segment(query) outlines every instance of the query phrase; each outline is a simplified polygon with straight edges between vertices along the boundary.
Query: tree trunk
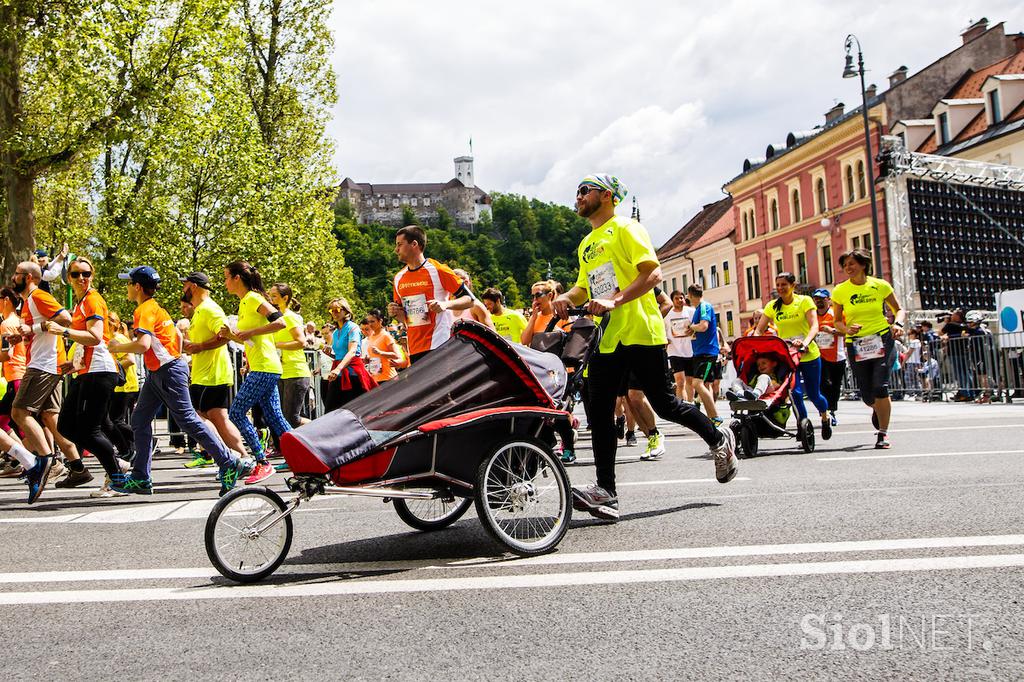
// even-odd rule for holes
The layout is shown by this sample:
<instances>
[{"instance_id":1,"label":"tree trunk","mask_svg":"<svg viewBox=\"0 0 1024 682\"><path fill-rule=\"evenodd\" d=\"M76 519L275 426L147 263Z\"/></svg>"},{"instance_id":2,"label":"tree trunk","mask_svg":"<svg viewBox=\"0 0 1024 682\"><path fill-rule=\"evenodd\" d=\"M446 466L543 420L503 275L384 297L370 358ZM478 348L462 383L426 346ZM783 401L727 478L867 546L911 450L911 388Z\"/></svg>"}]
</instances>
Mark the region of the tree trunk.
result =
<instances>
[{"instance_id":1,"label":"tree trunk","mask_svg":"<svg viewBox=\"0 0 1024 682\"><path fill-rule=\"evenodd\" d=\"M23 35L19 7L14 3L0 3L0 145L3 173L4 196L6 200L5 233L0 238L0 275L5 283L13 272L18 262L27 257L34 244L35 217L33 195L34 173L23 171L21 153L13 148L23 117L21 94L22 43Z\"/></svg>"},{"instance_id":2,"label":"tree trunk","mask_svg":"<svg viewBox=\"0 0 1024 682\"><path fill-rule=\"evenodd\" d=\"M16 171L16 166L5 161L4 178L8 212L7 229L7 238L3 246L3 254L2 275L5 282L14 271L17 263L27 259L35 245L34 177L21 174Z\"/></svg>"}]
</instances>

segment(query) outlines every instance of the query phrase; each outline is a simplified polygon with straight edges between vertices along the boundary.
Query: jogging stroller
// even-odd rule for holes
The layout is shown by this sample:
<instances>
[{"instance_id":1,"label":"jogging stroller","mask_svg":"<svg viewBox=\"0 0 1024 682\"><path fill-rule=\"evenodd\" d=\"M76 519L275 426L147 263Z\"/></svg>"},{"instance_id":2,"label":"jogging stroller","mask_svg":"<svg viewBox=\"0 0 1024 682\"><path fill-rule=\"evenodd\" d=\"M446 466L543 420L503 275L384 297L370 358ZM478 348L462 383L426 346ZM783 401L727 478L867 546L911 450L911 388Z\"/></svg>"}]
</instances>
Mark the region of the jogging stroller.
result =
<instances>
[{"instance_id":1,"label":"jogging stroller","mask_svg":"<svg viewBox=\"0 0 1024 682\"><path fill-rule=\"evenodd\" d=\"M553 454L556 432L564 439L572 437L570 414L563 409L569 384L561 357L510 343L488 328L473 321L458 321L451 339L394 379L345 405L281 437L281 452L294 475L285 482L294 496L287 504L279 494L264 486L233 489L215 505L206 523L206 550L217 571L234 581L252 582L270 575L286 558L292 539L292 514L302 502L326 493L379 497L393 504L400 519L415 529L431 532L453 524L475 503L477 514L488 533L507 550L524 557L553 551L566 533L572 510L570 482L558 457Z\"/></svg>"},{"instance_id":2,"label":"jogging stroller","mask_svg":"<svg viewBox=\"0 0 1024 682\"><path fill-rule=\"evenodd\" d=\"M798 367L800 352L792 347L784 340L776 336L757 336L737 338L732 347L732 362L740 381L747 385L758 375L757 358L767 356L775 360L778 385L764 393L759 399L730 401L733 418L731 426L736 437L738 454L747 457L758 456L760 438L794 438L798 440L803 450L810 454L815 448L814 426L809 418L799 419L795 430L787 429L790 410L798 414L792 393L798 379Z\"/></svg>"}]
</instances>

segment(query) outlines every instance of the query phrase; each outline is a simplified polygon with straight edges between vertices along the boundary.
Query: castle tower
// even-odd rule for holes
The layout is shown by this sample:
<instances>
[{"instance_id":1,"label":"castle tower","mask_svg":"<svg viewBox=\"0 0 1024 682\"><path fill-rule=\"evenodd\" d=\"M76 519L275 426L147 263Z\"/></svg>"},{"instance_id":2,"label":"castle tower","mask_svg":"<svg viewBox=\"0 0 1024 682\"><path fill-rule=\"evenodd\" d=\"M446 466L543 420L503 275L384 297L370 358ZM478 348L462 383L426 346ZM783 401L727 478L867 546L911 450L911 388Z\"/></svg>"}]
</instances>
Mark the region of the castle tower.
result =
<instances>
[{"instance_id":1,"label":"castle tower","mask_svg":"<svg viewBox=\"0 0 1024 682\"><path fill-rule=\"evenodd\" d=\"M454 159L455 167L455 178L462 182L465 186L471 188L475 186L473 172L473 156L459 156Z\"/></svg>"}]
</instances>

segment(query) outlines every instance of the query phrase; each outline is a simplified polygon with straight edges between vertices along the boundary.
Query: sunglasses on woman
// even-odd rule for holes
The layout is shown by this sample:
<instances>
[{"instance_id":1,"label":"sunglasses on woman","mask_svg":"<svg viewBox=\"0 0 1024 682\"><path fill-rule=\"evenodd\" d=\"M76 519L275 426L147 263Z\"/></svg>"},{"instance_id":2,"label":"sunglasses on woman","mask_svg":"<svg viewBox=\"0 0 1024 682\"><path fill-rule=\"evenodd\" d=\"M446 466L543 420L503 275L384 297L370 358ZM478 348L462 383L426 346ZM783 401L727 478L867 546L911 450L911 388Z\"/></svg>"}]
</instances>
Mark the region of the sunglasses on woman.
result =
<instances>
[{"instance_id":1,"label":"sunglasses on woman","mask_svg":"<svg viewBox=\"0 0 1024 682\"><path fill-rule=\"evenodd\" d=\"M541 298L549 295L553 292L538 292L536 293L532 293L532 298L535 299Z\"/></svg>"},{"instance_id":2,"label":"sunglasses on woman","mask_svg":"<svg viewBox=\"0 0 1024 682\"><path fill-rule=\"evenodd\" d=\"M74 279L82 278L85 279L91 278L93 274L91 271L78 271L74 272L71 272L68 274L69 278Z\"/></svg>"}]
</instances>

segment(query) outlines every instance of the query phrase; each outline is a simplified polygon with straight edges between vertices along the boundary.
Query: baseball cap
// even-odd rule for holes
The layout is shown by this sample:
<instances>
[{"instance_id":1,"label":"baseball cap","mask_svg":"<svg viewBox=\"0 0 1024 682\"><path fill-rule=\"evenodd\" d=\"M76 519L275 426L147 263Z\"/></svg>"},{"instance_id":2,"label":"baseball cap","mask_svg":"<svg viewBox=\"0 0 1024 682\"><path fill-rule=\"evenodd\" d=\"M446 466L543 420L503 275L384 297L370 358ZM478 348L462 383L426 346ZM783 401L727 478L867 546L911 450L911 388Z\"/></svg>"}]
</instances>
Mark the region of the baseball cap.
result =
<instances>
[{"instance_id":1,"label":"baseball cap","mask_svg":"<svg viewBox=\"0 0 1024 682\"><path fill-rule=\"evenodd\" d=\"M211 281L208 275L203 272L190 272L187 276L177 278L182 282L190 282L208 290L212 290Z\"/></svg>"},{"instance_id":2,"label":"baseball cap","mask_svg":"<svg viewBox=\"0 0 1024 682\"><path fill-rule=\"evenodd\" d=\"M824 288L818 288L812 292L812 297L826 298L830 298L830 293L828 289Z\"/></svg>"},{"instance_id":3,"label":"baseball cap","mask_svg":"<svg viewBox=\"0 0 1024 682\"><path fill-rule=\"evenodd\" d=\"M162 280L156 270L153 267L146 265L135 267L126 272L120 273L117 278L124 280L129 280L133 283L141 285L148 288L156 288Z\"/></svg>"},{"instance_id":4,"label":"baseball cap","mask_svg":"<svg viewBox=\"0 0 1024 682\"><path fill-rule=\"evenodd\" d=\"M49 252L45 249L38 249L35 251L35 255L40 258L49 256Z\"/></svg>"}]
</instances>

